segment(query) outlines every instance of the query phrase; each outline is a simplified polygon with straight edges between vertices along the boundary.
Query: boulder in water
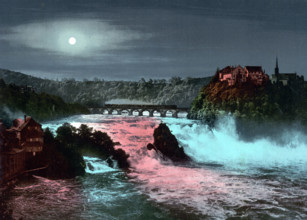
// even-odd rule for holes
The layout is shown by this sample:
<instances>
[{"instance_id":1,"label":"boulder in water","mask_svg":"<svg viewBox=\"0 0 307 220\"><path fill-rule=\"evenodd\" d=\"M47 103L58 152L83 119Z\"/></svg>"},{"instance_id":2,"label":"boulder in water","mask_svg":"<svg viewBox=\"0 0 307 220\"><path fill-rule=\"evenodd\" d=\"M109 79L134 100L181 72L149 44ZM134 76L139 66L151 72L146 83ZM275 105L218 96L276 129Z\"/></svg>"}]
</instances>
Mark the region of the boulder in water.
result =
<instances>
[{"instance_id":1,"label":"boulder in water","mask_svg":"<svg viewBox=\"0 0 307 220\"><path fill-rule=\"evenodd\" d=\"M149 150L156 149L154 145L150 143L147 145L147 149Z\"/></svg>"},{"instance_id":2,"label":"boulder in water","mask_svg":"<svg viewBox=\"0 0 307 220\"><path fill-rule=\"evenodd\" d=\"M154 130L154 142L153 144L149 143L146 148L149 150L155 149L155 150L160 152L165 156L172 160L177 162L182 161L187 161L190 159L184 152L183 148L179 146L178 142L176 138L171 132L167 126L166 124L162 123Z\"/></svg>"},{"instance_id":3,"label":"boulder in water","mask_svg":"<svg viewBox=\"0 0 307 220\"><path fill-rule=\"evenodd\" d=\"M118 167L121 168L129 168L129 164L128 160L129 154L126 154L126 152L120 148L115 150L114 150L112 155L115 160L117 160L118 164Z\"/></svg>"},{"instance_id":4,"label":"boulder in water","mask_svg":"<svg viewBox=\"0 0 307 220\"><path fill-rule=\"evenodd\" d=\"M89 170L94 171L94 166L90 163L88 161L87 165L89 169Z\"/></svg>"}]
</instances>

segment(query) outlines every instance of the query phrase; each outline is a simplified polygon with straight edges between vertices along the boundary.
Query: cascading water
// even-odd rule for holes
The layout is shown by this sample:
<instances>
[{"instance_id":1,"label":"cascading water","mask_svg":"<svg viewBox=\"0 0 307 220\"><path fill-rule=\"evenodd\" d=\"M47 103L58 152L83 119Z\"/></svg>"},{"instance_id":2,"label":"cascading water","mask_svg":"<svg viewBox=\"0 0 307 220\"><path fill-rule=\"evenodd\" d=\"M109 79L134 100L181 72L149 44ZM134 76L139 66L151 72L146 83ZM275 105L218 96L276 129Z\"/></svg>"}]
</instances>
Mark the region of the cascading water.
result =
<instances>
[{"instance_id":1,"label":"cascading water","mask_svg":"<svg viewBox=\"0 0 307 220\"><path fill-rule=\"evenodd\" d=\"M111 168L107 161L105 160L104 160L94 157L85 156L83 157L86 165L85 172L91 174L96 174L110 172L115 171L118 169ZM114 163L116 162L112 161L114 165ZM117 167L116 164L115 167Z\"/></svg>"},{"instance_id":2,"label":"cascading water","mask_svg":"<svg viewBox=\"0 0 307 220\"><path fill-rule=\"evenodd\" d=\"M185 148L186 153L199 163L215 163L234 168L242 169L255 167L264 168L274 168L279 167L290 168L294 166L303 171L307 171L307 143L306 136L300 131L289 128L286 132L281 132L279 138L283 140L277 142L267 138L260 138L251 142L242 141L236 131L235 121L231 116L220 119L215 128L211 129L204 125L199 123L192 123L187 120L175 121L171 119L167 119L165 120L174 134Z\"/></svg>"},{"instance_id":3,"label":"cascading water","mask_svg":"<svg viewBox=\"0 0 307 220\"><path fill-rule=\"evenodd\" d=\"M65 121L69 121L73 125L77 127L83 123L96 129L108 133L114 141L119 141L121 146L130 156L129 160L131 164L130 172L126 173L118 169L108 167L107 162L91 157L84 157L87 165L87 176L75 179L80 185L80 199L83 209L80 215L80 219L95 218L110 219L114 218L127 219L223 219L231 217L300 219L307 218L307 178L306 169L307 142L303 133L291 129L291 139L287 139L286 134L283 134L283 145L266 138L258 139L251 142L243 141L236 132L236 126L233 119L229 117L222 119L216 128L211 129L197 121L193 121L185 119L111 116L93 115L82 115L46 124L43 126L55 129ZM183 146L185 151L195 161L188 164L174 164L170 161L163 160L153 151L147 151L146 147L147 143L153 142L153 130L162 120L167 124ZM19 189L14 191L17 195L11 199L11 207L17 207L14 211L18 213L18 203L19 196L32 201L31 195Z\"/></svg>"}]
</instances>

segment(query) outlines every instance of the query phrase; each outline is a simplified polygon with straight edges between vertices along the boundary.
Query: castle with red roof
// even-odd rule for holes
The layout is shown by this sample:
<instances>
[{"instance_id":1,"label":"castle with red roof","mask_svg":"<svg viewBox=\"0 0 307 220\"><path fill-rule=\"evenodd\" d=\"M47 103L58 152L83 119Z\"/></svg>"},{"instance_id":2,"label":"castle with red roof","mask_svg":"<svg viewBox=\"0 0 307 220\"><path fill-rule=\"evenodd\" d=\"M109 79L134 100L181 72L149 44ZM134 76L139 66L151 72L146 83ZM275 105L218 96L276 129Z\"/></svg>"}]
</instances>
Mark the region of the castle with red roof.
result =
<instances>
[{"instance_id":1,"label":"castle with red roof","mask_svg":"<svg viewBox=\"0 0 307 220\"><path fill-rule=\"evenodd\" d=\"M245 66L244 68L239 65L240 66L228 66L224 68L220 71L218 71L219 79L219 81L226 81L230 87L238 84L243 83L249 82L257 86L261 86L266 84L269 80L269 76L263 71L261 66Z\"/></svg>"}]
</instances>

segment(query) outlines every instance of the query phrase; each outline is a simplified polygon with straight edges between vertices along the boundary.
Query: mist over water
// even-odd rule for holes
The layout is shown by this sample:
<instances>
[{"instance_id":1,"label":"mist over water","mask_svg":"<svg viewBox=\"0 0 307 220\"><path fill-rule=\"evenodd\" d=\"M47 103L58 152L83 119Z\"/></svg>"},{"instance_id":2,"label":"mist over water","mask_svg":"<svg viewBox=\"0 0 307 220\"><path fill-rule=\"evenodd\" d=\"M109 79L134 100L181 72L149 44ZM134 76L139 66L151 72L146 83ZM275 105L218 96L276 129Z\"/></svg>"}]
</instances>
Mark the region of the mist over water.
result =
<instances>
[{"instance_id":1,"label":"mist over water","mask_svg":"<svg viewBox=\"0 0 307 220\"><path fill-rule=\"evenodd\" d=\"M86 176L72 180L76 187L78 198L72 197L75 202L83 208L80 212L81 219L91 218L150 219L223 219L234 217L258 218L307 219L307 142L304 133L294 128L283 128L280 137L281 141L268 136L254 138L252 141L247 141L239 134L237 125L234 119L230 117L226 117L219 120L215 128L210 128L199 121L194 121L186 119L137 117L128 116L80 115L44 124L44 127L49 127L55 131L58 126L67 121L77 127L83 123L96 129L108 133L114 141L122 143L119 147L123 149L130 155L129 159L131 167L128 173L115 168L108 167L107 162L91 156L84 155L86 166ZM146 145L153 142L153 131L162 121L168 125L188 155L194 160L190 163L181 164L162 159L156 152L147 150ZM33 198L24 186L20 186L15 192L15 196L10 201L11 207L16 207L17 216L21 196L25 202L30 199L33 204ZM66 201L62 199L62 205L69 202L69 194ZM46 187L45 180L41 188Z\"/></svg>"},{"instance_id":2,"label":"mist over water","mask_svg":"<svg viewBox=\"0 0 307 220\"><path fill-rule=\"evenodd\" d=\"M237 132L236 122L232 117L228 116L220 119L217 123L215 128L211 128L199 122L191 122L188 120L175 121L171 119L165 119L173 133L184 147L186 153L196 161L202 163L217 163L229 167L241 169L250 168L279 168L296 167L293 171L307 171L307 144L306 135L302 132L292 127L288 129L280 128L281 131L277 139L273 140L271 136L259 137L250 141L244 141Z\"/></svg>"}]
</instances>

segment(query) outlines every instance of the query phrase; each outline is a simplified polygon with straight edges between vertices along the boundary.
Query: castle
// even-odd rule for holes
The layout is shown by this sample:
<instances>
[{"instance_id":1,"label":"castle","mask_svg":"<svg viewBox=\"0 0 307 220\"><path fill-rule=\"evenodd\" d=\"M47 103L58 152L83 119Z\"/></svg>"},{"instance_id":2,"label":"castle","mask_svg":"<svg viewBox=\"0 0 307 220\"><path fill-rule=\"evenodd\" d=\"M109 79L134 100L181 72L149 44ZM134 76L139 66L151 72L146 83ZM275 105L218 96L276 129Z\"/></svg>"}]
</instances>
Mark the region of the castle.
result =
<instances>
[{"instance_id":1,"label":"castle","mask_svg":"<svg viewBox=\"0 0 307 220\"><path fill-rule=\"evenodd\" d=\"M218 72L219 81L226 81L230 87L238 84L243 83L249 82L257 86L261 86L266 84L269 80L269 76L263 71L261 66L245 66L244 68L239 65L235 67L233 66L228 66L219 71ZM276 57L276 63L275 72L270 79L273 84L277 84L279 83L285 86L289 86L295 89L299 89L304 87L304 76L299 76L295 73L279 73L278 60Z\"/></svg>"},{"instance_id":2,"label":"castle","mask_svg":"<svg viewBox=\"0 0 307 220\"><path fill-rule=\"evenodd\" d=\"M263 71L261 66L245 66L243 69L240 65L236 67L232 66L228 66L218 72L219 76L219 81L225 81L227 82L229 86L231 86L242 83L250 82L255 85L257 86L261 86L266 84L269 80L269 76Z\"/></svg>"}]
</instances>

